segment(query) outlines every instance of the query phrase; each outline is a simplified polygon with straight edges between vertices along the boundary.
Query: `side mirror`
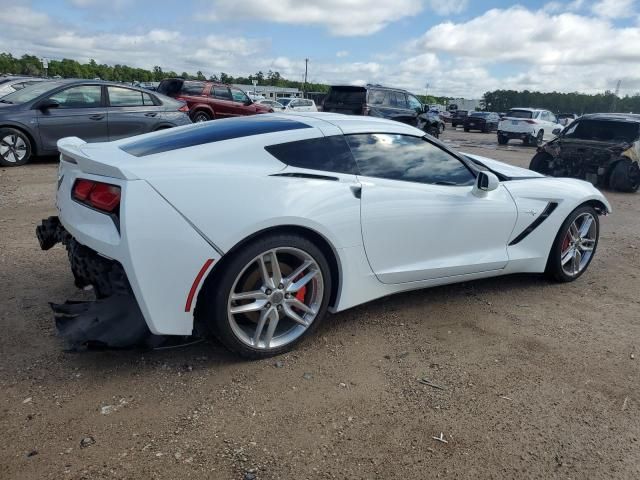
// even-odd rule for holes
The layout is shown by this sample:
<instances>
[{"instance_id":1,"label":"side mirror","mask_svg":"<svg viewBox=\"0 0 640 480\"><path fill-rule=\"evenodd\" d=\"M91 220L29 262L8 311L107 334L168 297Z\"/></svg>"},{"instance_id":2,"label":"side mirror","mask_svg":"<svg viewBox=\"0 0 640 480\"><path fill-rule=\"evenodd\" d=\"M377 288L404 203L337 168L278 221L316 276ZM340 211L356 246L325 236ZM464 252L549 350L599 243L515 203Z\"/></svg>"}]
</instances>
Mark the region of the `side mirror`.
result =
<instances>
[{"instance_id":1,"label":"side mirror","mask_svg":"<svg viewBox=\"0 0 640 480\"><path fill-rule=\"evenodd\" d=\"M50 99L45 99L38 103L37 108L43 111L54 108L57 108L61 105L56 100Z\"/></svg>"},{"instance_id":2,"label":"side mirror","mask_svg":"<svg viewBox=\"0 0 640 480\"><path fill-rule=\"evenodd\" d=\"M562 128L556 128L551 132L556 136L560 134L562 130Z\"/></svg>"},{"instance_id":3,"label":"side mirror","mask_svg":"<svg viewBox=\"0 0 640 480\"><path fill-rule=\"evenodd\" d=\"M487 192L493 191L497 189L500 183L498 177L494 173L487 171L481 171L478 175L472 192L475 196L482 197L486 196Z\"/></svg>"}]
</instances>

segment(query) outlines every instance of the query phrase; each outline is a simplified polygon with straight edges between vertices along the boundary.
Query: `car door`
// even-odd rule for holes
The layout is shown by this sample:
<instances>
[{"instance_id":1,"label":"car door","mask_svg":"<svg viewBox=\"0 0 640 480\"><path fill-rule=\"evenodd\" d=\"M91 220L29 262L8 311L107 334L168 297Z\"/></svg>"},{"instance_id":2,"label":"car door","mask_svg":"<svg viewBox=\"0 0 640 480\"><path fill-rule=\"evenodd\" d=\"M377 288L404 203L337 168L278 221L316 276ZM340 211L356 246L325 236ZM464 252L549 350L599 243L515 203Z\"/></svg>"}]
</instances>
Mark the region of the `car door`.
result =
<instances>
[{"instance_id":1,"label":"car door","mask_svg":"<svg viewBox=\"0 0 640 480\"><path fill-rule=\"evenodd\" d=\"M58 107L37 111L37 119L41 141L44 149L51 151L56 150L56 142L61 138L72 136L76 136L87 142L108 141L108 134L107 111L103 95L102 85L75 85L57 91L47 98L58 102Z\"/></svg>"},{"instance_id":2,"label":"car door","mask_svg":"<svg viewBox=\"0 0 640 480\"><path fill-rule=\"evenodd\" d=\"M396 91L390 92L391 100L391 104L394 110L392 119L404 123L414 126L417 126L417 118L418 114L412 109L409 106L406 94L403 92Z\"/></svg>"},{"instance_id":3,"label":"car door","mask_svg":"<svg viewBox=\"0 0 640 480\"><path fill-rule=\"evenodd\" d=\"M230 88L230 91L232 99L232 109L231 116L240 116L251 115L255 113L256 109L252 102L246 93L239 89L235 88Z\"/></svg>"},{"instance_id":4,"label":"car door","mask_svg":"<svg viewBox=\"0 0 640 480\"><path fill-rule=\"evenodd\" d=\"M212 101L215 118L228 118L232 116L236 116L237 114L234 110L234 105L229 88L223 85L212 85L209 95Z\"/></svg>"},{"instance_id":5,"label":"car door","mask_svg":"<svg viewBox=\"0 0 640 480\"><path fill-rule=\"evenodd\" d=\"M481 198L472 193L476 175L459 158L423 138L405 135L375 134L346 135L360 172L358 179L362 185L361 202L361 223L364 246L371 267L381 282L391 284L418 281L504 269L508 262L507 243L516 221L516 205L503 185Z\"/></svg>"},{"instance_id":6,"label":"car door","mask_svg":"<svg viewBox=\"0 0 640 480\"><path fill-rule=\"evenodd\" d=\"M549 135L548 140L550 140L556 137L558 135L557 134L553 132L559 130L557 129L562 129L562 125L559 122L557 118L553 113L549 111L548 113L549 129ZM545 130L545 134L546 136L546 132Z\"/></svg>"},{"instance_id":7,"label":"car door","mask_svg":"<svg viewBox=\"0 0 640 480\"><path fill-rule=\"evenodd\" d=\"M156 106L150 94L136 90L118 86L107 86L107 109L109 140L115 140L153 131L159 120L158 116L161 112L161 106Z\"/></svg>"}]
</instances>

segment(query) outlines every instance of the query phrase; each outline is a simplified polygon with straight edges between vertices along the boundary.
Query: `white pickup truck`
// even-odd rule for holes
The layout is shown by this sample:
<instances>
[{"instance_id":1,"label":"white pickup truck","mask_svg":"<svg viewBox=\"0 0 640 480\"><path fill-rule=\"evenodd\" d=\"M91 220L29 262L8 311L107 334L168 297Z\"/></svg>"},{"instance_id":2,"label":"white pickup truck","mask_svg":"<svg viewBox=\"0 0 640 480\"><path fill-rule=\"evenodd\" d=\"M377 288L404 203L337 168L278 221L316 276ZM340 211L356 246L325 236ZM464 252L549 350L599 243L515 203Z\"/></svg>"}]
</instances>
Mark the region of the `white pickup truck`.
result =
<instances>
[{"instance_id":1,"label":"white pickup truck","mask_svg":"<svg viewBox=\"0 0 640 480\"><path fill-rule=\"evenodd\" d=\"M521 139L525 145L532 145L536 146L540 145L546 141L554 138L559 134L563 127L553 113L547 110L528 108L514 108L509 110L499 123L497 135L499 145L505 145L511 139Z\"/></svg>"}]
</instances>

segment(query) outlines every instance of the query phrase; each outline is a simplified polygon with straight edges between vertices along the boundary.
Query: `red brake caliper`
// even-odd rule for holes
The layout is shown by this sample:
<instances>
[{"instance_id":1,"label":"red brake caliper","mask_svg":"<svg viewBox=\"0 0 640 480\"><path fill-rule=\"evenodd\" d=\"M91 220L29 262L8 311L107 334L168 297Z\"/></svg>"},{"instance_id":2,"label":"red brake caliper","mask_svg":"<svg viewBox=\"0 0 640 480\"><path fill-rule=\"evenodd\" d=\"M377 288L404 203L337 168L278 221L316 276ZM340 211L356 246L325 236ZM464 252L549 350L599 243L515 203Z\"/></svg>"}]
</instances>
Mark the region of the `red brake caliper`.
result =
<instances>
[{"instance_id":1,"label":"red brake caliper","mask_svg":"<svg viewBox=\"0 0 640 480\"><path fill-rule=\"evenodd\" d=\"M295 298L301 302L304 303L306 295L306 286L304 286L295 294ZM294 282L302 278L303 274L300 274L294 281Z\"/></svg>"},{"instance_id":2,"label":"red brake caliper","mask_svg":"<svg viewBox=\"0 0 640 480\"><path fill-rule=\"evenodd\" d=\"M562 247L561 248L561 252L565 252L568 247L570 243L570 234L568 231L563 241Z\"/></svg>"}]
</instances>

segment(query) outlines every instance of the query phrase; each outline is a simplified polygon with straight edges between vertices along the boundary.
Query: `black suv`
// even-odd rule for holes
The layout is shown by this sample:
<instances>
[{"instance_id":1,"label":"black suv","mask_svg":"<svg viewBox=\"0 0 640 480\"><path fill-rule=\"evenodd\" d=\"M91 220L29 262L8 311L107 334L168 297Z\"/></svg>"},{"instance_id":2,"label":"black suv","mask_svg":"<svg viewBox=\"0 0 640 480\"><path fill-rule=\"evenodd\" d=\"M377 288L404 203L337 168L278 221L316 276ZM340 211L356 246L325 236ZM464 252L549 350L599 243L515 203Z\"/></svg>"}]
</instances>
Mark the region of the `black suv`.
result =
<instances>
[{"instance_id":1,"label":"black suv","mask_svg":"<svg viewBox=\"0 0 640 480\"><path fill-rule=\"evenodd\" d=\"M589 114L581 117L571 123L553 140L539 147L536 154L532 159L529 168L540 173L555 176L567 176L584 179L594 184L612 188L619 191L634 192L640 188L640 115L628 114Z\"/></svg>"},{"instance_id":2,"label":"black suv","mask_svg":"<svg viewBox=\"0 0 640 480\"><path fill-rule=\"evenodd\" d=\"M421 103L416 96L405 90L369 84L365 86L331 86L329 91L323 102L323 111L351 115L363 115L391 119L417 127L430 134L437 137L440 131L439 121L428 114L429 108Z\"/></svg>"}]
</instances>

